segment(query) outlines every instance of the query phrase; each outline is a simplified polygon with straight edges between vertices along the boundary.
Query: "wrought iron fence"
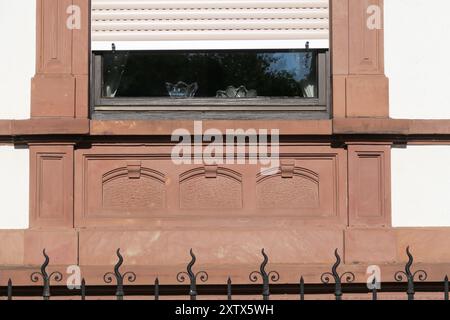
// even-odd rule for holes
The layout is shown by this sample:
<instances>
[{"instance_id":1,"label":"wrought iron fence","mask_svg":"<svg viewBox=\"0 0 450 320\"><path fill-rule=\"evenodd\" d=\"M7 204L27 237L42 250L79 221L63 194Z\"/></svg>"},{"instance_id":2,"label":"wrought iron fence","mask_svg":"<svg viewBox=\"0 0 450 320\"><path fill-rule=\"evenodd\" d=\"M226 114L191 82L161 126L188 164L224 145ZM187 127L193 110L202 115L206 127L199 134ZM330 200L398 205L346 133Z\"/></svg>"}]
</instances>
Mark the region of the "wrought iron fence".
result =
<instances>
[{"instance_id":1,"label":"wrought iron fence","mask_svg":"<svg viewBox=\"0 0 450 320\"><path fill-rule=\"evenodd\" d=\"M370 287L365 283L355 283L356 278L354 272L337 272L342 262L337 248L334 253L336 261L331 268L330 272L323 273L320 278L321 283L306 284L302 275L297 284L278 284L281 275L276 271L269 271L265 270L270 259L263 248L262 253L263 260L258 271L253 271L249 276L249 280L255 285L234 285L230 276L225 285L216 285L206 284L209 277L207 272L202 270L195 273L193 269L197 259L192 249L190 251L191 260L184 271L178 273L175 278L181 285L161 285L157 277L152 285L133 285L137 278L136 274L131 271L122 273L121 269L124 259L118 248L116 253L118 260L112 271L104 274L103 279L105 285L88 286L83 278L78 289L70 289L66 286L58 285L51 285L52 281L59 283L63 280L62 272L56 271L49 274L47 268L50 262L49 256L43 250L44 261L39 272L33 272L29 278L34 284L42 280L42 286L14 286L12 279L9 279L7 287L0 287L0 296L12 300L16 297L41 297L45 300L49 300L51 296L72 298L83 300L90 296L97 297L103 296L114 297L118 300L123 300L125 296L147 296L155 300L159 300L161 296L179 296L188 295L191 300L196 300L199 295L212 296L222 296L230 301L236 296L240 295L251 296L259 296L264 300L269 300L272 294L281 295L296 295L301 300L305 300L306 295L333 294L335 300L342 300L344 294L370 294L372 300L379 300L379 293L405 293L408 300L414 300L416 292L422 292L442 294L442 299L449 301L449 280L447 275L441 282L426 282L428 276L425 270L411 271L414 260L409 247L405 250L408 257L404 270L398 271L394 274L394 282L382 282L382 289L378 286L375 277ZM205 284L198 285L199 281Z\"/></svg>"}]
</instances>

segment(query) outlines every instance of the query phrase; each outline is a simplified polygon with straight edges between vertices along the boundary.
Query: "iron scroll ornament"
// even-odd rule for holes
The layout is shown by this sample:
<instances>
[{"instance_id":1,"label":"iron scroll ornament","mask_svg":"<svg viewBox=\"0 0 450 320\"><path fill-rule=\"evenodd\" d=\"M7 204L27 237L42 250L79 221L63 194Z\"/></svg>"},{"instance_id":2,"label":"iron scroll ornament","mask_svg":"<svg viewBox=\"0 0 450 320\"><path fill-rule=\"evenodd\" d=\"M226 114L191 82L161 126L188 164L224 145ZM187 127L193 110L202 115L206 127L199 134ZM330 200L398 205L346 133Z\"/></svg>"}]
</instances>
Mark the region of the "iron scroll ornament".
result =
<instances>
[{"instance_id":1,"label":"iron scroll ornament","mask_svg":"<svg viewBox=\"0 0 450 320\"><path fill-rule=\"evenodd\" d=\"M261 252L262 254L264 259L260 267L260 271L253 271L249 276L249 280L254 283L258 281L259 275L262 279L263 283L263 299L265 300L269 300L270 294L270 281L274 282L278 282L280 278L279 272L275 271L271 271L267 273L266 268L267 265L269 260L267 254L266 254L264 249L263 248Z\"/></svg>"},{"instance_id":2,"label":"iron scroll ornament","mask_svg":"<svg viewBox=\"0 0 450 320\"><path fill-rule=\"evenodd\" d=\"M410 251L409 245L406 249L406 253L408 257L408 261L405 266L405 271L397 271L394 276L394 279L398 282L403 282L405 276L408 285L407 292L408 300L414 300L415 290L414 286L414 282L416 278L420 281L425 281L428 277L427 273L423 270L418 270L412 273L411 268L413 264L414 259Z\"/></svg>"},{"instance_id":3,"label":"iron scroll ornament","mask_svg":"<svg viewBox=\"0 0 450 320\"><path fill-rule=\"evenodd\" d=\"M189 281L190 279L190 290L189 294L191 298L191 300L196 300L197 292L197 279L204 283L208 281L209 276L208 276L207 272L203 271L200 271L196 273L194 273L192 269L195 264L197 259L196 258L195 254L193 253L193 249L190 249L190 252L191 260L187 266L187 272L180 272L178 273L176 278L179 283L184 283L188 277Z\"/></svg>"},{"instance_id":4,"label":"iron scroll ornament","mask_svg":"<svg viewBox=\"0 0 450 320\"><path fill-rule=\"evenodd\" d=\"M136 274L133 272L127 272L121 275L120 268L122 265L124 260L123 257L120 252L120 248L118 248L116 253L118 258L118 262L116 264L114 268L114 273L110 272L107 273L103 275L104 282L109 284L112 283L114 277L116 280L117 285L116 294L117 300L123 300L124 294L123 286L125 277L130 283L132 283L136 281Z\"/></svg>"},{"instance_id":5,"label":"iron scroll ornament","mask_svg":"<svg viewBox=\"0 0 450 320\"><path fill-rule=\"evenodd\" d=\"M43 253L45 260L43 264L41 265L40 272L35 272L31 274L30 278L32 282L36 283L38 282L40 278L42 278L43 284L43 299L45 300L49 300L50 298L50 282L52 279L58 282L62 281L63 277L63 275L58 271L53 272L49 275L48 276L47 269L50 261L49 257L46 253L46 251L44 248Z\"/></svg>"},{"instance_id":6,"label":"iron scroll ornament","mask_svg":"<svg viewBox=\"0 0 450 320\"><path fill-rule=\"evenodd\" d=\"M346 272L341 275L337 272L337 270L341 263L341 258L338 252L337 248L334 253L336 258L336 261L333 266L331 272L326 272L321 275L321 280L323 284L330 284L333 278L335 285L335 294L336 300L341 300L343 294L342 287L342 283L344 280L348 283L352 283L355 279L354 273L350 272Z\"/></svg>"}]
</instances>

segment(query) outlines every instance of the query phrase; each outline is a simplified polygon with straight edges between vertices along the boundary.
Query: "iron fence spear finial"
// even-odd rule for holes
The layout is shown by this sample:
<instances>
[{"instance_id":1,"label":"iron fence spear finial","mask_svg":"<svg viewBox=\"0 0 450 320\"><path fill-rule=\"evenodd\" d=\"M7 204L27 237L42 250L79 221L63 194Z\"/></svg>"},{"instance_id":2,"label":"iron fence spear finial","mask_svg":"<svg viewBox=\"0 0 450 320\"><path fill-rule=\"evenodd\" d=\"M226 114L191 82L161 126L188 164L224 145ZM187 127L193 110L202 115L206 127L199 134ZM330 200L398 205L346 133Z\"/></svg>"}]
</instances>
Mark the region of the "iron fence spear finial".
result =
<instances>
[{"instance_id":1,"label":"iron fence spear finial","mask_svg":"<svg viewBox=\"0 0 450 320\"><path fill-rule=\"evenodd\" d=\"M11 277L8 281L7 294L8 300L12 300L12 292L13 288L12 290L13 286L12 288L12 282Z\"/></svg>"},{"instance_id":2,"label":"iron fence spear finial","mask_svg":"<svg viewBox=\"0 0 450 320\"><path fill-rule=\"evenodd\" d=\"M345 272L340 275L337 270L341 263L341 258L338 252L337 248L334 253L336 260L337 261L333 264L331 272L326 272L321 275L321 280L323 284L329 284L331 281L331 279L334 279L335 287L335 296L336 300L342 300L343 293L342 288L342 283L344 276L346 282L349 283L353 282L355 279L354 273L350 272Z\"/></svg>"},{"instance_id":3,"label":"iron fence spear finial","mask_svg":"<svg viewBox=\"0 0 450 320\"><path fill-rule=\"evenodd\" d=\"M120 252L120 247L116 252L118 259L118 261L114 267L114 273L110 272L105 273L103 278L105 283L112 283L114 277L116 281L117 286L116 293L117 300L123 300L124 294L123 283L124 285L124 278L127 278L128 281L132 283L136 280L136 274L133 272L127 272L123 274L120 272L120 268L122 265L124 260L123 257Z\"/></svg>"},{"instance_id":4,"label":"iron fence spear finial","mask_svg":"<svg viewBox=\"0 0 450 320\"><path fill-rule=\"evenodd\" d=\"M258 281L258 277L259 275L262 279L263 285L263 290L262 294L264 300L269 300L270 298L270 280L274 282L275 282L279 281L280 277L279 273L276 271L271 271L267 273L266 269L269 259L266 253L265 254L265 249L262 249L263 262L260 266L260 271L254 271L250 273L249 278L251 282L256 282Z\"/></svg>"},{"instance_id":5,"label":"iron fence spear finial","mask_svg":"<svg viewBox=\"0 0 450 320\"><path fill-rule=\"evenodd\" d=\"M155 280L154 289L154 298L157 302L159 299L159 294L160 296L159 290L160 282L159 284L159 280L158 276Z\"/></svg>"},{"instance_id":6,"label":"iron fence spear finial","mask_svg":"<svg viewBox=\"0 0 450 320\"><path fill-rule=\"evenodd\" d=\"M449 279L447 275L446 274L444 281L444 300L448 301L449 299Z\"/></svg>"},{"instance_id":7,"label":"iron fence spear finial","mask_svg":"<svg viewBox=\"0 0 450 320\"><path fill-rule=\"evenodd\" d=\"M231 277L228 277L227 284L227 297L228 301L231 301L232 299L232 282Z\"/></svg>"},{"instance_id":8,"label":"iron fence spear finial","mask_svg":"<svg viewBox=\"0 0 450 320\"><path fill-rule=\"evenodd\" d=\"M192 300L196 300L197 294L198 296L197 289L197 279L199 279L203 282L207 282L209 277L207 273L204 271L200 271L196 273L194 273L192 269L195 264L197 260L192 248L191 247L190 252L191 260L187 266L187 272L179 272L177 275L177 281L181 283L182 283L186 280L186 276L189 278L190 282L190 292L189 292L191 301Z\"/></svg>"},{"instance_id":9,"label":"iron fence spear finial","mask_svg":"<svg viewBox=\"0 0 450 320\"><path fill-rule=\"evenodd\" d=\"M57 282L61 281L63 277L61 273L58 271L53 272L49 275L48 276L47 269L47 268L50 262L50 258L49 257L46 253L46 249L43 249L43 255L45 259L44 263L41 266L41 271L39 272L35 272L31 274L31 281L35 283L39 281L39 278L42 278L43 284L43 299L45 300L49 300L51 295L50 294L50 282L52 278Z\"/></svg>"},{"instance_id":10,"label":"iron fence spear finial","mask_svg":"<svg viewBox=\"0 0 450 320\"><path fill-rule=\"evenodd\" d=\"M425 281L427 278L427 273L423 270L418 270L412 273L411 268L413 264L414 260L413 256L410 251L409 245L406 249L406 253L408 257L408 261L405 266L405 271L399 271L395 273L394 278L397 282L402 282L406 277L407 285L407 292L408 300L414 300L415 291L414 282L416 278L420 281Z\"/></svg>"},{"instance_id":11,"label":"iron fence spear finial","mask_svg":"<svg viewBox=\"0 0 450 320\"><path fill-rule=\"evenodd\" d=\"M303 300L305 299L305 284L303 276L301 276L300 281L300 300L304 301Z\"/></svg>"}]
</instances>

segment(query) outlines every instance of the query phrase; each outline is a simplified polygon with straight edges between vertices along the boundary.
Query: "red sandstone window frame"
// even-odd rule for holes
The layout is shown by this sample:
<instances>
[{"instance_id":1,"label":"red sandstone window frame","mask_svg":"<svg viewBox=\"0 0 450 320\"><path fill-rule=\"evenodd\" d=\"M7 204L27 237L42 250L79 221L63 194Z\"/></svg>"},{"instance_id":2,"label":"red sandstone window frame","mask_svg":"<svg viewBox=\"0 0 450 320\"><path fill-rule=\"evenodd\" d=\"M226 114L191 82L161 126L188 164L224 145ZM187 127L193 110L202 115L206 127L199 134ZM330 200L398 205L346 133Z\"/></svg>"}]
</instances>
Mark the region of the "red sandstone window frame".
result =
<instances>
[{"instance_id":1,"label":"red sandstone window frame","mask_svg":"<svg viewBox=\"0 0 450 320\"><path fill-rule=\"evenodd\" d=\"M235 119L246 118L250 119L259 118L286 118L329 119L331 114L330 97L331 79L329 49L324 49L318 53L318 90L319 96L315 98L266 98L244 99L219 99L213 98L191 99L141 98L102 98L103 81L102 77L103 69L102 52L93 52L91 56L91 118L98 118L167 118L188 117Z\"/></svg>"}]
</instances>

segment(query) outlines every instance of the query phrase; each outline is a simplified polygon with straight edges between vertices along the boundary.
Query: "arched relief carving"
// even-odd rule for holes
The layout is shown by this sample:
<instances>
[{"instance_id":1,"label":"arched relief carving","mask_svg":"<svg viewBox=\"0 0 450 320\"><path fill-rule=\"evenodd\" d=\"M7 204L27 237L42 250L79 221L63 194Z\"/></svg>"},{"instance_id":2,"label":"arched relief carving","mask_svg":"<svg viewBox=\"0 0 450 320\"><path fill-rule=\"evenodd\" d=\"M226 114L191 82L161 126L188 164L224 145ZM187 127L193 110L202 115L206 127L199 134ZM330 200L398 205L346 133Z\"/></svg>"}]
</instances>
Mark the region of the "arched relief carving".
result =
<instances>
[{"instance_id":1,"label":"arched relief carving","mask_svg":"<svg viewBox=\"0 0 450 320\"><path fill-rule=\"evenodd\" d=\"M243 207L242 190L242 177L239 173L229 169L215 166L207 166L190 170L180 175L180 209L239 209Z\"/></svg>"},{"instance_id":2,"label":"arched relief carving","mask_svg":"<svg viewBox=\"0 0 450 320\"><path fill-rule=\"evenodd\" d=\"M290 165L283 165L278 168L269 169L257 175L256 198L257 196L257 207L263 209L289 209L312 208L319 208L320 204L319 185L319 174L313 171L303 168Z\"/></svg>"},{"instance_id":3,"label":"arched relief carving","mask_svg":"<svg viewBox=\"0 0 450 320\"><path fill-rule=\"evenodd\" d=\"M103 208L121 209L137 208L144 209L160 209L165 208L166 195L165 184L166 178L164 174L155 170L143 167L139 164L135 163L128 163L126 167L117 168L104 174L102 181L102 204Z\"/></svg>"}]
</instances>

